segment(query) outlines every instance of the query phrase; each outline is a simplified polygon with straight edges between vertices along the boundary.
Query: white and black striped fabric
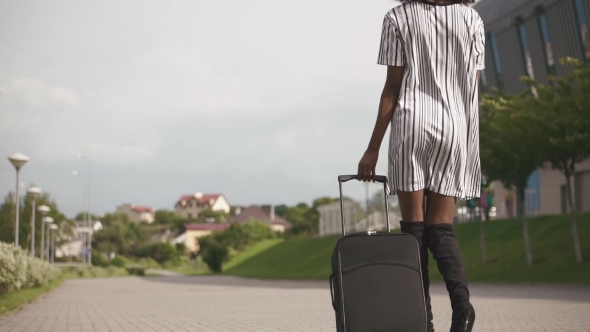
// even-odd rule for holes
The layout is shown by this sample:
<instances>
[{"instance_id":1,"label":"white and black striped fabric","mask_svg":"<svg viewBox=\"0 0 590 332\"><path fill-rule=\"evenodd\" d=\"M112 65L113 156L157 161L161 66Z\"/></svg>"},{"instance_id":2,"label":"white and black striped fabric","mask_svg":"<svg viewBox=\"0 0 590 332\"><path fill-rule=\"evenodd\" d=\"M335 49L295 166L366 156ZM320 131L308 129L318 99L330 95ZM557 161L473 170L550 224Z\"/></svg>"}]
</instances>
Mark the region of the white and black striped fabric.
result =
<instances>
[{"instance_id":1,"label":"white and black striped fabric","mask_svg":"<svg viewBox=\"0 0 590 332\"><path fill-rule=\"evenodd\" d=\"M389 183L393 196L399 191L415 191L424 189L461 199L479 198L481 187L481 172L479 148L478 88L477 71L484 69L485 37L483 22L476 11L463 4L433 4L424 1L408 3L395 7L386 14L384 19L378 60L378 64L390 66L401 66L405 68L399 99L391 123L389 155Z\"/></svg>"}]
</instances>

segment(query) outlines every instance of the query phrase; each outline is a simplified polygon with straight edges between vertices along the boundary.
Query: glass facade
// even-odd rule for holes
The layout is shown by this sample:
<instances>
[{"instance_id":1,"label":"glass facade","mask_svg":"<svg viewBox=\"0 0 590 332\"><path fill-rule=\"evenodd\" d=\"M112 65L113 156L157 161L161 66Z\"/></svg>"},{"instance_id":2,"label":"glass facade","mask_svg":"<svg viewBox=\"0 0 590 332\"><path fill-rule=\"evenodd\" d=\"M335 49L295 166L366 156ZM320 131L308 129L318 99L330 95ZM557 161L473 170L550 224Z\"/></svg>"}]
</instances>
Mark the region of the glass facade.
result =
<instances>
[{"instance_id":1,"label":"glass facade","mask_svg":"<svg viewBox=\"0 0 590 332\"><path fill-rule=\"evenodd\" d=\"M590 61L590 35L588 29L588 24L586 18L586 9L583 0L574 0L574 4L578 23L580 31L580 35L585 59Z\"/></svg>"},{"instance_id":2,"label":"glass facade","mask_svg":"<svg viewBox=\"0 0 590 332\"><path fill-rule=\"evenodd\" d=\"M537 17L540 32L543 44L543 46L546 62L548 73L551 75L555 75L555 62L553 54L552 49L550 38L549 30L546 17L543 13Z\"/></svg>"},{"instance_id":3,"label":"glass facade","mask_svg":"<svg viewBox=\"0 0 590 332\"><path fill-rule=\"evenodd\" d=\"M495 34L488 32L488 39L491 46L494 64L494 67L496 75L497 81L497 85L499 89L503 89L503 83L502 70L501 63L498 50Z\"/></svg>"},{"instance_id":4,"label":"glass facade","mask_svg":"<svg viewBox=\"0 0 590 332\"><path fill-rule=\"evenodd\" d=\"M540 170L536 169L529 177L527 181L527 187L525 191L525 203L526 211L527 215L536 215L540 212L541 208L541 198L540 187L541 185Z\"/></svg>"},{"instance_id":5,"label":"glass facade","mask_svg":"<svg viewBox=\"0 0 590 332\"><path fill-rule=\"evenodd\" d=\"M519 24L517 27L521 49L522 54L527 76L528 76L534 79L534 73L531 55L526 30L524 24ZM532 92L536 97L537 93L535 88L532 88Z\"/></svg>"}]
</instances>

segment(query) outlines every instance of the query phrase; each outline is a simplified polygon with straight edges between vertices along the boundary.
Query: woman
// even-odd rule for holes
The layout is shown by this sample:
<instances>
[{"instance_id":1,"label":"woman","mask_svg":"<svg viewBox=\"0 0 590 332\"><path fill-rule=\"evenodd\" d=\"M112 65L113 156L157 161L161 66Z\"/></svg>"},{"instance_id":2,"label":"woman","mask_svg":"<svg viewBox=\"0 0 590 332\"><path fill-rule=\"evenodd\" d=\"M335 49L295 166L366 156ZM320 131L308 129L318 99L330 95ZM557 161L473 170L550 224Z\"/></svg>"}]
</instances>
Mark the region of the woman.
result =
<instances>
[{"instance_id":1,"label":"woman","mask_svg":"<svg viewBox=\"0 0 590 332\"><path fill-rule=\"evenodd\" d=\"M421 261L429 330L434 332L429 291L428 248L432 253L446 284L453 310L451 331L472 331L476 312L470 301L468 284L461 251L455 236L452 223L457 200L477 199L480 195L481 179L479 148L478 85L480 70L484 69L484 50L485 42L483 22L477 12L468 6L474 0L401 0L402 4L386 13L383 24L378 64L387 66L387 76L381 96L378 115L369 145L358 165L358 178L362 181L372 181L378 158L378 152L387 128L391 122L388 177L392 195L398 195L402 217L401 231L415 236L421 248Z\"/></svg>"}]
</instances>

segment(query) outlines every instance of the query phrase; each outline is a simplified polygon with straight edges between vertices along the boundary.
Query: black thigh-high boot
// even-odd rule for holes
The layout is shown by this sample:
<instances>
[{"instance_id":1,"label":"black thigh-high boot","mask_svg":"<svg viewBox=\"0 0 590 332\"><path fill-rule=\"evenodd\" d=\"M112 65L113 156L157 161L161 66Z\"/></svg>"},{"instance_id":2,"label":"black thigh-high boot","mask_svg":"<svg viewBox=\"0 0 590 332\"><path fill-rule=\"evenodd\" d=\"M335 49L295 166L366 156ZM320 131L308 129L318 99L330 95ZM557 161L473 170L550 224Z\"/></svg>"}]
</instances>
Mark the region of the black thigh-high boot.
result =
<instances>
[{"instance_id":1,"label":"black thigh-high boot","mask_svg":"<svg viewBox=\"0 0 590 332\"><path fill-rule=\"evenodd\" d=\"M412 235L417 239L420 249L420 257L422 274L422 278L427 312L427 332L434 332L433 317L431 306L431 300L429 290L430 283L429 279L428 260L429 259L427 241L425 238L425 222L414 222L400 221L401 232Z\"/></svg>"},{"instance_id":2,"label":"black thigh-high boot","mask_svg":"<svg viewBox=\"0 0 590 332\"><path fill-rule=\"evenodd\" d=\"M468 280L466 275L462 253L454 233L453 224L436 224L427 227L425 232L428 243L428 247L433 254L433 258L437 261L437 266L445 282L449 295L453 312L450 332L472 332L475 316L475 311L469 300Z\"/></svg>"}]
</instances>

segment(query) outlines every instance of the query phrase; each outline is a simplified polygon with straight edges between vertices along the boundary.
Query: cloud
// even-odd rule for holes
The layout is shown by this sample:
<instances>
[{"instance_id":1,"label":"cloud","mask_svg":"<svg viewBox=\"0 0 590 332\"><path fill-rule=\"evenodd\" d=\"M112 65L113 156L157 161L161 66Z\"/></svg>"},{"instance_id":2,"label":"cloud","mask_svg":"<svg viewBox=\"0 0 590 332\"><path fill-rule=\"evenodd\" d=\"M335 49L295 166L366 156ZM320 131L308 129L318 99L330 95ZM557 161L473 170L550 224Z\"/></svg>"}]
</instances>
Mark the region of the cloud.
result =
<instances>
[{"instance_id":1,"label":"cloud","mask_svg":"<svg viewBox=\"0 0 590 332\"><path fill-rule=\"evenodd\" d=\"M170 4L157 1L103 1L99 3L55 0L51 2L37 1L34 6L17 4L0 13L0 29L14 33L1 35L0 72L0 153L22 152L33 158L27 169L37 179L49 179L44 189L58 193L69 204L80 199L58 182L57 171L69 180L79 152L91 156L96 172L105 174L95 186L96 207L105 210L125 201L161 206L158 200L172 200L185 191L227 191L235 202L255 202L259 200L308 200L326 187L332 188L335 173L353 171L368 142L376 113L385 68L375 65L383 15L392 6L391 1L362 3L353 1L329 0L322 2L308 0L286 4L268 0L212 2L180 0Z\"/></svg>"},{"instance_id":2,"label":"cloud","mask_svg":"<svg viewBox=\"0 0 590 332\"><path fill-rule=\"evenodd\" d=\"M68 88L61 86L48 86L40 80L36 78L21 78L12 80L12 86L15 90L14 92L19 94L29 103L36 107L41 107L46 106L50 103L56 103L59 105L76 106L78 102L78 97L75 92Z\"/></svg>"}]
</instances>

